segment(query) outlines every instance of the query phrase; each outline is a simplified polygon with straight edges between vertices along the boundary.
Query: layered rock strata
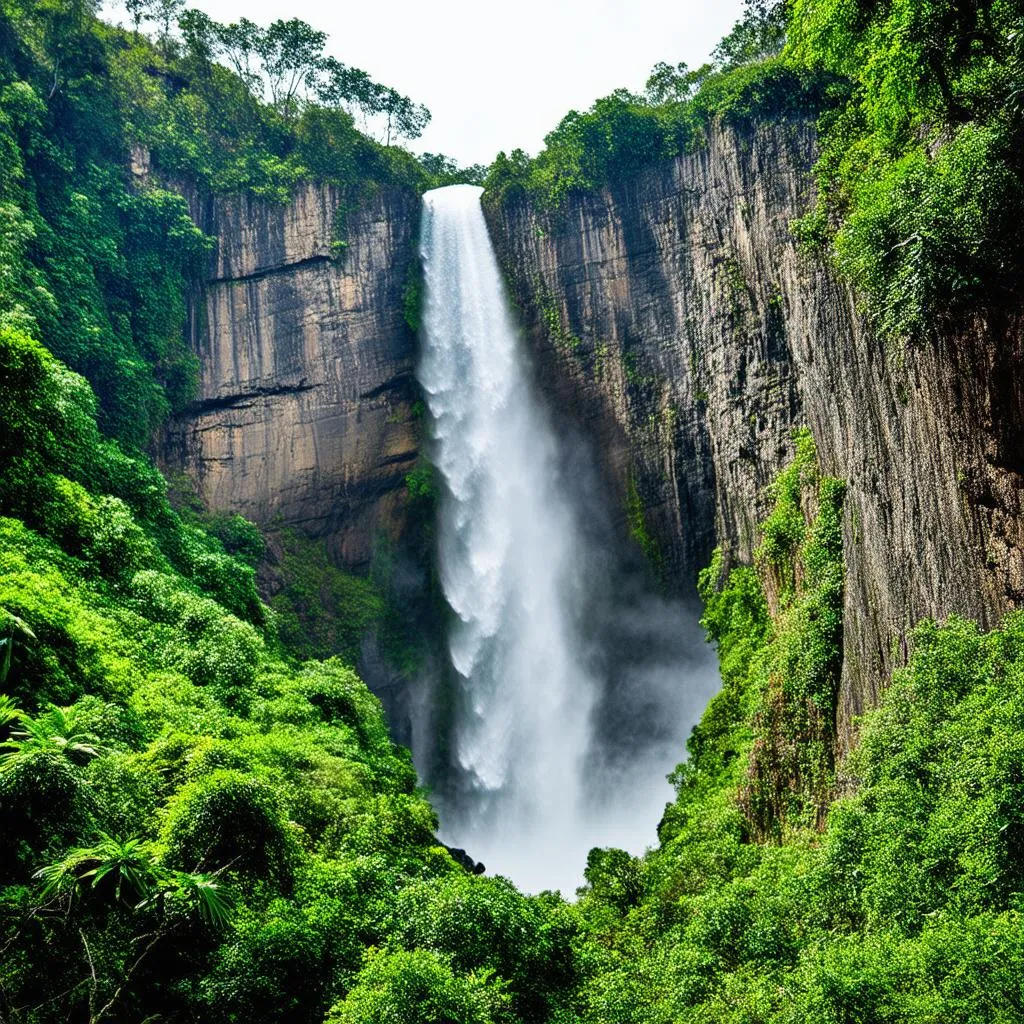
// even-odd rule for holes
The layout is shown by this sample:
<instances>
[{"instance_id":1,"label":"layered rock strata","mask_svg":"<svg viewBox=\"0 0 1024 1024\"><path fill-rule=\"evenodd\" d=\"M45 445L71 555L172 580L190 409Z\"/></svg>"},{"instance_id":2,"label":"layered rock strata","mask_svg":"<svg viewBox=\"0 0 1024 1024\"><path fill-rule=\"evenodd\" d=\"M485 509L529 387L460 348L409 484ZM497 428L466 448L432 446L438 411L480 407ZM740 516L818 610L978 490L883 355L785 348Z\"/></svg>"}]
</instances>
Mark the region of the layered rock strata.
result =
<instances>
[{"instance_id":1,"label":"layered rock strata","mask_svg":"<svg viewBox=\"0 0 1024 1024\"><path fill-rule=\"evenodd\" d=\"M403 318L403 294L413 279L420 202L414 193L387 189L351 210L339 188L306 184L285 207L253 199L189 196L196 222L218 241L209 279L193 304L190 320L191 341L201 369L196 402L168 428L160 450L166 468L188 473L207 507L238 512L265 527L295 525L311 536L326 538L333 558L351 568L368 564L380 534L394 535L401 530L403 482L416 457L414 361L416 339Z\"/></svg>"},{"instance_id":2,"label":"layered rock strata","mask_svg":"<svg viewBox=\"0 0 1024 1024\"><path fill-rule=\"evenodd\" d=\"M1019 319L994 318L929 344L884 343L870 332L850 290L798 250L789 225L809 207L816 136L809 124L791 123L744 131L716 129L705 148L603 191L574 197L556 211L543 211L522 198L488 210L491 229L523 318L540 379L562 409L597 439L607 477L624 499L639 496L669 579L685 592L718 542L732 561L750 561L767 503L766 486L790 456L792 428L808 424L818 441L823 470L848 482L844 529L847 575L843 672L836 716L841 754L854 742L857 715L875 703L885 679L907 657L908 631L921 618L961 614L988 625L1024 597L1024 530L1020 497L1024 456L1024 390L1018 373L1023 335Z\"/></svg>"}]
</instances>

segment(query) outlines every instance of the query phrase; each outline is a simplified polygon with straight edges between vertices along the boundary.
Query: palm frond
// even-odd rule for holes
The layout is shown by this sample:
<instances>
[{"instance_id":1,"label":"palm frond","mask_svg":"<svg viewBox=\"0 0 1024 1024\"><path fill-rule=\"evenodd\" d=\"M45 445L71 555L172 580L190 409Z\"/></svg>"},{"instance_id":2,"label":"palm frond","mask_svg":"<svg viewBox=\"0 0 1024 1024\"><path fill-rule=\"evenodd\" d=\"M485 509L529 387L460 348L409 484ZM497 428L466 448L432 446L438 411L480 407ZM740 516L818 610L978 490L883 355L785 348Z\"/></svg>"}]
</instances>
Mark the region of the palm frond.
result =
<instances>
[{"instance_id":1,"label":"palm frond","mask_svg":"<svg viewBox=\"0 0 1024 1024\"><path fill-rule=\"evenodd\" d=\"M44 882L42 895L47 896L68 891L79 885L87 884L94 890L106 879L114 881L114 896L117 901L124 895L143 900L151 894L161 878L161 870L147 843L139 838L121 840L100 831L98 841L94 846L72 849L62 861L42 868L32 876Z\"/></svg>"},{"instance_id":2,"label":"palm frond","mask_svg":"<svg viewBox=\"0 0 1024 1024\"><path fill-rule=\"evenodd\" d=\"M72 758L90 759L101 755L104 751L97 736L83 728L74 707L60 707L51 704L41 715L34 717L18 712L19 728L11 731L9 739L0 745L0 771L14 767L21 758L42 750L58 750Z\"/></svg>"},{"instance_id":3,"label":"palm frond","mask_svg":"<svg viewBox=\"0 0 1024 1024\"><path fill-rule=\"evenodd\" d=\"M4 694L0 694L0 727L7 726L20 721L24 714L16 705L13 699Z\"/></svg>"},{"instance_id":4,"label":"palm frond","mask_svg":"<svg viewBox=\"0 0 1024 1024\"><path fill-rule=\"evenodd\" d=\"M204 922L217 929L226 927L230 922L237 905L237 900L233 893L219 882L217 878L209 874L177 872L173 878L176 890L195 906Z\"/></svg>"}]
</instances>

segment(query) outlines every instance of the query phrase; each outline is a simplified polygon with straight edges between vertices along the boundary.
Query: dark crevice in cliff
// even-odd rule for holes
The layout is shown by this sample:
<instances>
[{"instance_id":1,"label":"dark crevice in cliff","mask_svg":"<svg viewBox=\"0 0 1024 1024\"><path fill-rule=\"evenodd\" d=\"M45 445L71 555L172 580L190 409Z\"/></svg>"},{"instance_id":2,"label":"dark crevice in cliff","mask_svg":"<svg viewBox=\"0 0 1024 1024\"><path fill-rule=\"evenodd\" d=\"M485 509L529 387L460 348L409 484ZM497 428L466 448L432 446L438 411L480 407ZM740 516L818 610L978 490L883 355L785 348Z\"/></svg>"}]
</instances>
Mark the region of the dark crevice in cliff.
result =
<instances>
[{"instance_id":1,"label":"dark crevice in cliff","mask_svg":"<svg viewBox=\"0 0 1024 1024\"><path fill-rule=\"evenodd\" d=\"M193 416L233 408L243 408L258 400L279 396L299 394L313 389L313 385L304 382L294 385L285 385L257 388L238 394L208 398L190 404L185 411L186 415Z\"/></svg>"},{"instance_id":2,"label":"dark crevice in cliff","mask_svg":"<svg viewBox=\"0 0 1024 1024\"><path fill-rule=\"evenodd\" d=\"M224 284L246 284L255 283L279 275L296 273L304 269L321 266L326 263L334 262L332 255L324 253L312 255L302 259L286 262L273 266L260 269L247 274L232 276L220 276L213 278L211 283Z\"/></svg>"},{"instance_id":3,"label":"dark crevice in cliff","mask_svg":"<svg viewBox=\"0 0 1024 1024\"><path fill-rule=\"evenodd\" d=\"M405 451L393 454L380 460L378 464L381 467L413 463L419 457L419 452L415 449Z\"/></svg>"},{"instance_id":4,"label":"dark crevice in cliff","mask_svg":"<svg viewBox=\"0 0 1024 1024\"><path fill-rule=\"evenodd\" d=\"M362 392L358 396L360 400L371 400L394 391L405 391L416 386L413 370L404 370L372 388Z\"/></svg>"}]
</instances>

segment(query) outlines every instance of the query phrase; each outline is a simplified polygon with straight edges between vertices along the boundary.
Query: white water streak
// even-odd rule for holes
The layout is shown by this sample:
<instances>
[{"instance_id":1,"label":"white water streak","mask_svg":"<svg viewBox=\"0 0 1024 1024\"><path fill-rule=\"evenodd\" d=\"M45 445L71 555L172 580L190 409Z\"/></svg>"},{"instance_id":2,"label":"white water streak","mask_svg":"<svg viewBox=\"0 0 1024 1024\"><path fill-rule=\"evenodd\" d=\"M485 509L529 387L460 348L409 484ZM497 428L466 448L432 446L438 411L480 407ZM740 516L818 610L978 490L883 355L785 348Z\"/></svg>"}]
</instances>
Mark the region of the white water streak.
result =
<instances>
[{"instance_id":1,"label":"white water streak","mask_svg":"<svg viewBox=\"0 0 1024 1024\"><path fill-rule=\"evenodd\" d=\"M462 688L452 738L455 757L467 781L459 797L440 806L444 837L528 889L560 888L569 894L580 883L587 850L594 845L640 846L649 841L669 791L663 776L681 756L688 722L681 722L658 752L642 751L627 771L609 775L597 800L587 799L587 783L595 764L593 716L603 691L593 655L593 626L578 620L594 578L574 490L561 477L557 435L532 388L475 187L455 186L426 193L422 236L425 279L424 348L419 376L428 398L434 434L433 458L447 486L439 512L439 564L444 593L457 618L450 637L450 656ZM680 717L679 676L660 666L645 679L629 681L646 689L642 699L676 704L666 714Z\"/></svg>"}]
</instances>

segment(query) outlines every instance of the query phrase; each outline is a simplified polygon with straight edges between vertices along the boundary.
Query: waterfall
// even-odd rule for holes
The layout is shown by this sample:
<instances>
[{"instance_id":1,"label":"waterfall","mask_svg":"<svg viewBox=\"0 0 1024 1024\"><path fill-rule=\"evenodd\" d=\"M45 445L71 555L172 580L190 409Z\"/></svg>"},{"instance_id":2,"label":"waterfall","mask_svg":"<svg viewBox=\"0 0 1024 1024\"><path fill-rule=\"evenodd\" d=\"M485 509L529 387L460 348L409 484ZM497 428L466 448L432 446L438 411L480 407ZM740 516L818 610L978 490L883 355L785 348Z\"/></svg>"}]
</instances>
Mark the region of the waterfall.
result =
<instances>
[{"instance_id":1,"label":"waterfall","mask_svg":"<svg viewBox=\"0 0 1024 1024\"><path fill-rule=\"evenodd\" d=\"M449 694L448 777L432 781L444 838L528 890L558 888L570 895L580 883L588 849L617 844L638 852L651 841L663 806L672 795L664 776L683 755L686 734L718 683L695 627L693 613L642 590L619 566L592 494L584 495L589 470L566 445L535 390L480 205L480 189L462 184L428 192L424 199L422 250L425 284L420 380L427 397L432 431L432 458L442 482L438 519L438 562L443 593L454 614L448 645L455 692Z\"/></svg>"}]
</instances>

